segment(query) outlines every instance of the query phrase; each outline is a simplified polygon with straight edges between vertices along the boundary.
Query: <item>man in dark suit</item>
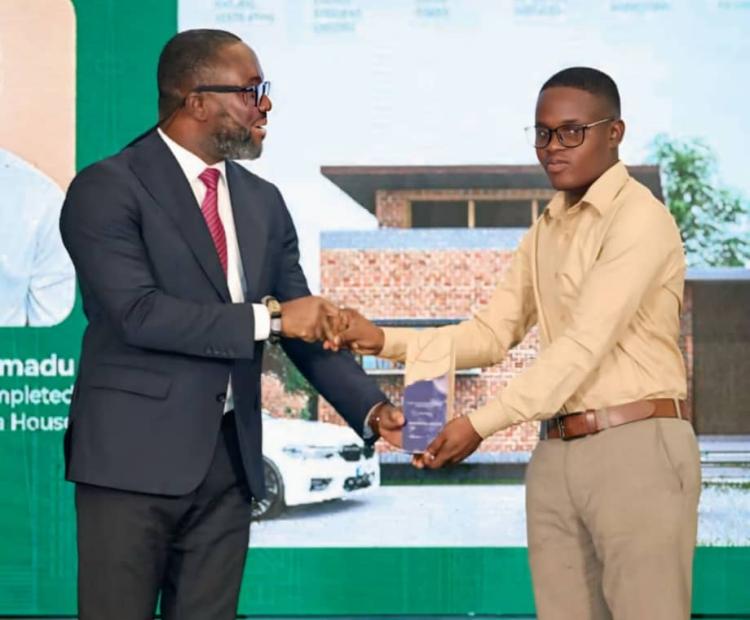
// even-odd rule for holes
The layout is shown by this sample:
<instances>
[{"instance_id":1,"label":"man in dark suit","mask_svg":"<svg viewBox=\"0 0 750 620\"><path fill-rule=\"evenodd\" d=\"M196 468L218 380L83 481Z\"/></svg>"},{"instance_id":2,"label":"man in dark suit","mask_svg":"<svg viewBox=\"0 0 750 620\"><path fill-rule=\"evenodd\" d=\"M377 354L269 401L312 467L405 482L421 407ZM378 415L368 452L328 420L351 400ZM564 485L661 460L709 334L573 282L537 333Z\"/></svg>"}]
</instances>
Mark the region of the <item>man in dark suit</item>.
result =
<instances>
[{"instance_id":1,"label":"man in dark suit","mask_svg":"<svg viewBox=\"0 0 750 620\"><path fill-rule=\"evenodd\" d=\"M66 442L67 477L76 483L79 565L79 615L82 620L143 620L153 617L159 595L164 619L234 620L247 546L252 496L263 497L264 483L261 444L260 383L263 341L278 338L292 361L356 431L372 442L379 434L397 444L403 418L350 356L326 351L315 341L330 335L338 310L323 298L311 296L301 269L295 228L278 189L232 161L259 157L265 133L270 91L254 52L233 34L212 29L181 32L167 43L158 61L159 127L116 155L84 169L71 184L61 215L62 237L77 269L87 321Z\"/></svg>"}]
</instances>

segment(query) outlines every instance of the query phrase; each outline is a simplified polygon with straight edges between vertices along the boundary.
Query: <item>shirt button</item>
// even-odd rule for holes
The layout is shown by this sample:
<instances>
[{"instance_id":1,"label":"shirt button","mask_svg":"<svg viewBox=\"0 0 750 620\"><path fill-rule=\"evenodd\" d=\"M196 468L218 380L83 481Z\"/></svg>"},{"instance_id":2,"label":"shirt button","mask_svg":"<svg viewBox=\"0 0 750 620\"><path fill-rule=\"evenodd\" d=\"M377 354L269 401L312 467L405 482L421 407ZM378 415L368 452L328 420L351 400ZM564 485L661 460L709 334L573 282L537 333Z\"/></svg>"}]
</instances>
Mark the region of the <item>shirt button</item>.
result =
<instances>
[{"instance_id":1,"label":"shirt button","mask_svg":"<svg viewBox=\"0 0 750 620\"><path fill-rule=\"evenodd\" d=\"M216 397L217 402L222 403L222 404L226 402L226 393L219 393Z\"/></svg>"}]
</instances>

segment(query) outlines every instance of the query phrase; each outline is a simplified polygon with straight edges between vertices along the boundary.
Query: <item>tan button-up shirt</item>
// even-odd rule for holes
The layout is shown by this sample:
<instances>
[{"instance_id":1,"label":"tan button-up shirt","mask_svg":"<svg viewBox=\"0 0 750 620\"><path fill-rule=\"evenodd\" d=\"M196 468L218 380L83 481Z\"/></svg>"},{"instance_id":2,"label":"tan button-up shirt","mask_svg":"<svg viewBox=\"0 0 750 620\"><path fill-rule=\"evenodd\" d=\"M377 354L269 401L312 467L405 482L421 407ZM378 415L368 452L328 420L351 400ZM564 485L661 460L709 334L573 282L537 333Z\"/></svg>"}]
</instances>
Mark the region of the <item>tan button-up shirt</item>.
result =
<instances>
[{"instance_id":1,"label":"tan button-up shirt","mask_svg":"<svg viewBox=\"0 0 750 620\"><path fill-rule=\"evenodd\" d=\"M502 283L496 289L488 305L468 321L435 330L454 340L457 368L485 367L499 363L536 323L540 328L541 352L532 366L511 381L498 398L468 415L479 435L486 437L499 430L518 423L552 417L561 411L572 412L605 407L650 398L686 398L686 378L683 360L678 344L685 266L681 237L673 217L645 186L629 176L625 166L618 162L597 180L578 203L571 205L565 192L558 192L520 243ZM381 357L403 361L412 329L388 328Z\"/></svg>"}]
</instances>

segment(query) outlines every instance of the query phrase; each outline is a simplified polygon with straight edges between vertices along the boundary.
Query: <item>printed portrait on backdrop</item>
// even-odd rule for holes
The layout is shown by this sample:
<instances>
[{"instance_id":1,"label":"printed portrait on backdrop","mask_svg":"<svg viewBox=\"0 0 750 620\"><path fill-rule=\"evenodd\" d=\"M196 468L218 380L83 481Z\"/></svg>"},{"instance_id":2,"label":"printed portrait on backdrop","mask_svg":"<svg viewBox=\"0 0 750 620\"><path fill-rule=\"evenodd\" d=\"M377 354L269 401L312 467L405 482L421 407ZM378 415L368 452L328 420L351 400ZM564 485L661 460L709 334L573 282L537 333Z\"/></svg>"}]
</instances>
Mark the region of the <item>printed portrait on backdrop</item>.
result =
<instances>
[{"instance_id":1,"label":"printed portrait on backdrop","mask_svg":"<svg viewBox=\"0 0 750 620\"><path fill-rule=\"evenodd\" d=\"M67 0L6 0L0 4L0 119L0 219L0 327L38 327L55 325L64 320L72 310L75 297L75 276L73 267L60 239L58 221L65 190L74 173L75 133L75 19L72 4Z\"/></svg>"}]
</instances>

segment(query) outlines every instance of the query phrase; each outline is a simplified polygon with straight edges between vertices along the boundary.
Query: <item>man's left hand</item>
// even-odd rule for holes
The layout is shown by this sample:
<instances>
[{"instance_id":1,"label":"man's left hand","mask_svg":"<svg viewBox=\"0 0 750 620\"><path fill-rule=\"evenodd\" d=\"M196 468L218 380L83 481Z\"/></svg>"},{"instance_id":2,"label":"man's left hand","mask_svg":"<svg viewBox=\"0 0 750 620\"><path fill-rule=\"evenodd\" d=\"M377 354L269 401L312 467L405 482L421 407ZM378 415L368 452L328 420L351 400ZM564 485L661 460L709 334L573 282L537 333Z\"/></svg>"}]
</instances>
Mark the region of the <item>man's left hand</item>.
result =
<instances>
[{"instance_id":1,"label":"man's left hand","mask_svg":"<svg viewBox=\"0 0 750 620\"><path fill-rule=\"evenodd\" d=\"M467 417L461 416L450 421L426 449L424 453L412 456L412 464L419 469L437 469L447 465L453 465L463 460L475 451L482 442L482 438L476 431Z\"/></svg>"},{"instance_id":2,"label":"man's left hand","mask_svg":"<svg viewBox=\"0 0 750 620\"><path fill-rule=\"evenodd\" d=\"M381 437L394 447L401 448L403 444L402 441L402 430L405 423L405 418L401 410L386 402L384 402L375 409L368 420L368 424L374 433Z\"/></svg>"}]
</instances>

